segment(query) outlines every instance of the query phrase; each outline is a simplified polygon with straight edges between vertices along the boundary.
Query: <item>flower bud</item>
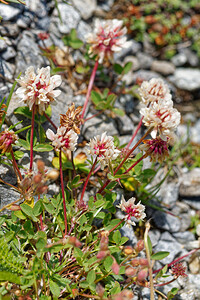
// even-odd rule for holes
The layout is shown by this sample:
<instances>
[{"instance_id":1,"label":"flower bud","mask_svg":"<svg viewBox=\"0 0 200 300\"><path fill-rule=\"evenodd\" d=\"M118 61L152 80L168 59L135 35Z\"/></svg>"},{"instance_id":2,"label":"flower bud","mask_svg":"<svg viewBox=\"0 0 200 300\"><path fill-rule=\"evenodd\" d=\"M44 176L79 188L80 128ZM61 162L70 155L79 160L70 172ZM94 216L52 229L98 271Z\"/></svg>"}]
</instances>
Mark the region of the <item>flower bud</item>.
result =
<instances>
[{"instance_id":1,"label":"flower bud","mask_svg":"<svg viewBox=\"0 0 200 300\"><path fill-rule=\"evenodd\" d=\"M126 246L124 249L124 251L125 255L129 255L133 254L134 250L131 246Z\"/></svg>"},{"instance_id":2,"label":"flower bud","mask_svg":"<svg viewBox=\"0 0 200 300\"><path fill-rule=\"evenodd\" d=\"M104 250L103 251L99 251L96 257L98 258L96 259L101 259L105 258L108 254L109 252Z\"/></svg>"},{"instance_id":3,"label":"flower bud","mask_svg":"<svg viewBox=\"0 0 200 300\"><path fill-rule=\"evenodd\" d=\"M102 298L103 298L104 291L105 291L104 287L100 284L97 284L96 289L96 291L99 297Z\"/></svg>"},{"instance_id":4,"label":"flower bud","mask_svg":"<svg viewBox=\"0 0 200 300\"><path fill-rule=\"evenodd\" d=\"M145 258L140 258L139 260L139 264L142 266L148 266L148 260Z\"/></svg>"},{"instance_id":5,"label":"flower bud","mask_svg":"<svg viewBox=\"0 0 200 300\"><path fill-rule=\"evenodd\" d=\"M45 168L45 165L43 161L42 160L38 160L37 163L37 167L39 172L43 173Z\"/></svg>"},{"instance_id":6,"label":"flower bud","mask_svg":"<svg viewBox=\"0 0 200 300\"><path fill-rule=\"evenodd\" d=\"M40 174L36 174L33 178L33 180L35 184L39 184L40 183L42 179L42 175Z\"/></svg>"},{"instance_id":7,"label":"flower bud","mask_svg":"<svg viewBox=\"0 0 200 300\"><path fill-rule=\"evenodd\" d=\"M120 268L117 262L115 261L114 261L111 268L112 268L113 273L116 275L120 274L119 273L119 270Z\"/></svg>"},{"instance_id":8,"label":"flower bud","mask_svg":"<svg viewBox=\"0 0 200 300\"><path fill-rule=\"evenodd\" d=\"M148 269L146 268L144 269L142 269L142 270L138 272L137 278L139 282L144 282L146 279L148 275Z\"/></svg>"},{"instance_id":9,"label":"flower bud","mask_svg":"<svg viewBox=\"0 0 200 300\"><path fill-rule=\"evenodd\" d=\"M138 267L139 265L139 259L134 259L131 261L131 265L134 267Z\"/></svg>"},{"instance_id":10,"label":"flower bud","mask_svg":"<svg viewBox=\"0 0 200 300\"><path fill-rule=\"evenodd\" d=\"M139 240L135 248L136 251L139 252L143 250L144 248L144 241L143 240Z\"/></svg>"},{"instance_id":11,"label":"flower bud","mask_svg":"<svg viewBox=\"0 0 200 300\"><path fill-rule=\"evenodd\" d=\"M47 192L48 186L40 186L42 187L38 187L36 191L36 194L40 194L39 195Z\"/></svg>"},{"instance_id":12,"label":"flower bud","mask_svg":"<svg viewBox=\"0 0 200 300\"><path fill-rule=\"evenodd\" d=\"M69 237L68 239L68 243L76 247L81 247L82 243L75 237Z\"/></svg>"},{"instance_id":13,"label":"flower bud","mask_svg":"<svg viewBox=\"0 0 200 300\"><path fill-rule=\"evenodd\" d=\"M55 181L59 176L59 171L54 169L55 170L51 170L47 175L47 179L54 180Z\"/></svg>"},{"instance_id":14,"label":"flower bud","mask_svg":"<svg viewBox=\"0 0 200 300\"><path fill-rule=\"evenodd\" d=\"M127 267L125 271L125 275L129 277L132 277L136 275L137 271L138 270L131 267Z\"/></svg>"}]
</instances>

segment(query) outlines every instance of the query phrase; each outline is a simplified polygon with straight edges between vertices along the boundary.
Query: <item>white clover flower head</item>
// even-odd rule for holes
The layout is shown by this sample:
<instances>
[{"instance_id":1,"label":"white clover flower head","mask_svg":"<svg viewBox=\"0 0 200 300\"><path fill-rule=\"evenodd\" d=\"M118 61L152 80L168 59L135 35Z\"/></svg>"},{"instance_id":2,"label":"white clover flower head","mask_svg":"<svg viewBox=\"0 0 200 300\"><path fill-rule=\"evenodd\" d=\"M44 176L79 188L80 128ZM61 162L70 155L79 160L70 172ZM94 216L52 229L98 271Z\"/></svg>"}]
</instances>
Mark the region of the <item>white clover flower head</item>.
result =
<instances>
[{"instance_id":1,"label":"white clover flower head","mask_svg":"<svg viewBox=\"0 0 200 300\"><path fill-rule=\"evenodd\" d=\"M144 104L147 105L150 103L157 102L158 100L162 100L162 101L171 105L173 105L172 98L168 87L161 78L153 78L149 81L143 81L140 88L139 89L139 93Z\"/></svg>"},{"instance_id":2,"label":"white clover flower head","mask_svg":"<svg viewBox=\"0 0 200 300\"><path fill-rule=\"evenodd\" d=\"M120 205L116 206L119 207L124 213L125 211L126 216L125 217L125 221L127 226L133 225L134 226L136 225L134 221L132 219L133 217L138 220L143 220L146 216L145 212L144 214L145 206L141 204L140 203L139 201L136 205L135 202L136 199L134 197L130 198L127 202L122 195L122 199Z\"/></svg>"},{"instance_id":3,"label":"white clover flower head","mask_svg":"<svg viewBox=\"0 0 200 300\"><path fill-rule=\"evenodd\" d=\"M90 140L90 141L87 145L89 146L88 153L92 155L96 155L99 162L101 166L101 169L104 169L105 165L106 165L110 162L108 161L114 160L116 159L120 152L119 150L115 148L114 143L114 138L111 136L107 136L107 132L104 132L100 137L99 135Z\"/></svg>"},{"instance_id":4,"label":"white clover flower head","mask_svg":"<svg viewBox=\"0 0 200 300\"><path fill-rule=\"evenodd\" d=\"M30 110L32 110L34 104L36 105L36 109L41 115L46 110L49 104L55 100L55 98L59 96L61 92L60 90L53 90L57 87L60 86L62 81L60 75L55 75L51 77L50 74L50 68L49 66L45 68L38 69L37 74L35 74L33 65L26 70L25 75L26 76L22 76L17 80L21 87L16 90L16 93L21 102L23 102L28 105Z\"/></svg>"},{"instance_id":5,"label":"white clover flower head","mask_svg":"<svg viewBox=\"0 0 200 300\"><path fill-rule=\"evenodd\" d=\"M156 138L157 134L159 134L162 140L166 141L168 137L169 138L173 138L173 134L180 122L181 117L179 112L174 108L171 105L169 106L163 104L162 100L157 101L159 102L154 102L148 107L143 108L139 111L144 118L143 119L145 126L154 128L151 133L152 138Z\"/></svg>"},{"instance_id":6,"label":"white clover flower head","mask_svg":"<svg viewBox=\"0 0 200 300\"><path fill-rule=\"evenodd\" d=\"M163 141L159 136L154 139L151 139L143 140L143 144L139 146L140 150L145 151L147 155L151 156L150 157L150 160L154 162L158 162L157 161L161 163L169 156L168 143L168 139L167 141Z\"/></svg>"},{"instance_id":7,"label":"white clover flower head","mask_svg":"<svg viewBox=\"0 0 200 300\"><path fill-rule=\"evenodd\" d=\"M89 51L90 56L92 56L97 55L99 63L102 63L104 59L112 59L113 55L114 52L118 52L122 50L124 48L128 48L131 42L127 42L126 39L125 35L127 31L126 27L122 28L123 22L122 20L112 19L114 20L110 20L102 21L96 20L95 24L95 28L93 33L89 33L86 37L86 41L90 44L91 44Z\"/></svg>"},{"instance_id":8,"label":"white clover flower head","mask_svg":"<svg viewBox=\"0 0 200 300\"><path fill-rule=\"evenodd\" d=\"M67 150L74 151L77 144L78 135L72 130L70 130L68 131L66 127L59 127L56 134L50 129L47 130L46 134L47 138L51 140L52 142L52 144L55 148L55 150L59 151L62 149Z\"/></svg>"}]
</instances>

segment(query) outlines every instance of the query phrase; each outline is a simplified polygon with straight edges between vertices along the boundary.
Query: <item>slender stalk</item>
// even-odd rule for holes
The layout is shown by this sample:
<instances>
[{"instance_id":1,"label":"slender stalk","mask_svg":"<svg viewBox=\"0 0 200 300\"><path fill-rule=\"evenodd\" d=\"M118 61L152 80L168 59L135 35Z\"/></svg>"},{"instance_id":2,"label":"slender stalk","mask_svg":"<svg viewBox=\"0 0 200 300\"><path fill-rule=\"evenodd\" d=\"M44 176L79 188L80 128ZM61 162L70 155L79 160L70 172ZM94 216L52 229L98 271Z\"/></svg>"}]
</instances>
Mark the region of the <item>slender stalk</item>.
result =
<instances>
[{"instance_id":1,"label":"slender stalk","mask_svg":"<svg viewBox=\"0 0 200 300\"><path fill-rule=\"evenodd\" d=\"M63 173L62 168L62 164L61 149L59 155L60 172L61 187L63 202L64 214L65 230L65 237L67 234L67 222L66 207L65 195L64 188Z\"/></svg>"},{"instance_id":2,"label":"slender stalk","mask_svg":"<svg viewBox=\"0 0 200 300\"><path fill-rule=\"evenodd\" d=\"M34 126L35 112L35 108L36 104L35 103L33 104L32 113L31 129L30 144L30 166L29 171L32 172L33 164L33 142L34 130Z\"/></svg>"},{"instance_id":3,"label":"slender stalk","mask_svg":"<svg viewBox=\"0 0 200 300\"><path fill-rule=\"evenodd\" d=\"M102 112L103 114L103 110L101 110L101 111L85 119L84 122L85 122L101 114Z\"/></svg>"},{"instance_id":4,"label":"slender stalk","mask_svg":"<svg viewBox=\"0 0 200 300\"><path fill-rule=\"evenodd\" d=\"M109 229L109 233L110 233L116 229L120 224L123 224L121 223L125 220L123 219L121 219L119 223L114 226L110 231Z\"/></svg>"},{"instance_id":5,"label":"slender stalk","mask_svg":"<svg viewBox=\"0 0 200 300\"><path fill-rule=\"evenodd\" d=\"M120 164L119 165L114 172L114 176L116 174L118 170L122 167L124 163L128 158L131 154L139 145L146 137L152 130L153 128L152 126L144 135L134 146L127 154ZM110 182L110 180L107 180L104 184L99 190L98 193L102 193L106 187Z\"/></svg>"},{"instance_id":6,"label":"slender stalk","mask_svg":"<svg viewBox=\"0 0 200 300\"><path fill-rule=\"evenodd\" d=\"M146 157L149 155L145 154L140 158L130 167L122 174L126 174L132 169L141 161Z\"/></svg>"},{"instance_id":7,"label":"slender stalk","mask_svg":"<svg viewBox=\"0 0 200 300\"><path fill-rule=\"evenodd\" d=\"M22 195L21 197L13 202L6 205L2 208L0 209L0 213L1 212L7 208L11 207L14 203L15 204L23 199Z\"/></svg>"},{"instance_id":8,"label":"slender stalk","mask_svg":"<svg viewBox=\"0 0 200 300\"><path fill-rule=\"evenodd\" d=\"M167 299L167 295L166 297L161 291L155 289L155 292L159 294L165 299Z\"/></svg>"},{"instance_id":9,"label":"slender stalk","mask_svg":"<svg viewBox=\"0 0 200 300\"><path fill-rule=\"evenodd\" d=\"M57 129L57 127L54 123L45 112L43 114L50 123L55 129L56 131Z\"/></svg>"},{"instance_id":10,"label":"slender stalk","mask_svg":"<svg viewBox=\"0 0 200 300\"><path fill-rule=\"evenodd\" d=\"M0 177L0 182L1 182L11 187L16 190L16 191L20 193L20 190L16 187L11 184L10 184L6 182L2 179ZM1 211L1 210L0 209L0 211Z\"/></svg>"},{"instance_id":11,"label":"slender stalk","mask_svg":"<svg viewBox=\"0 0 200 300\"><path fill-rule=\"evenodd\" d=\"M87 177L84 185L83 188L81 195L80 202L81 204L83 201L83 199L86 188L90 177L91 177L92 173L97 162L97 158L96 158L93 164L89 173Z\"/></svg>"},{"instance_id":12,"label":"slender stalk","mask_svg":"<svg viewBox=\"0 0 200 300\"><path fill-rule=\"evenodd\" d=\"M144 246L145 244L146 254L147 258L149 267L148 266L149 271L150 287L150 299L152 300L156 299L154 297L154 290L153 277L151 261L150 257L150 253L148 245L148 233L150 229L150 224L148 221L145 225L146 229L145 228L144 239Z\"/></svg>"},{"instance_id":13,"label":"slender stalk","mask_svg":"<svg viewBox=\"0 0 200 300\"><path fill-rule=\"evenodd\" d=\"M164 286L169 284L175 281L177 278L173 278L173 279L167 282L158 284L155 284L156 287Z\"/></svg>"},{"instance_id":14,"label":"slender stalk","mask_svg":"<svg viewBox=\"0 0 200 300\"><path fill-rule=\"evenodd\" d=\"M93 85L96 73L98 66L98 59L95 63L90 79L87 92L86 97L85 103L84 104L81 116L82 120L84 117L85 113L88 103L91 92Z\"/></svg>"},{"instance_id":15,"label":"slender stalk","mask_svg":"<svg viewBox=\"0 0 200 300\"><path fill-rule=\"evenodd\" d=\"M143 118L145 117L143 116L140 120L140 122L139 122L137 127L131 139L125 148L128 149L131 144L136 136L138 132L141 127Z\"/></svg>"},{"instance_id":16,"label":"slender stalk","mask_svg":"<svg viewBox=\"0 0 200 300\"><path fill-rule=\"evenodd\" d=\"M12 162L13 164L14 170L15 168L19 176L21 182L23 179L21 173L19 169L16 161L14 156L13 149L11 149Z\"/></svg>"}]
</instances>

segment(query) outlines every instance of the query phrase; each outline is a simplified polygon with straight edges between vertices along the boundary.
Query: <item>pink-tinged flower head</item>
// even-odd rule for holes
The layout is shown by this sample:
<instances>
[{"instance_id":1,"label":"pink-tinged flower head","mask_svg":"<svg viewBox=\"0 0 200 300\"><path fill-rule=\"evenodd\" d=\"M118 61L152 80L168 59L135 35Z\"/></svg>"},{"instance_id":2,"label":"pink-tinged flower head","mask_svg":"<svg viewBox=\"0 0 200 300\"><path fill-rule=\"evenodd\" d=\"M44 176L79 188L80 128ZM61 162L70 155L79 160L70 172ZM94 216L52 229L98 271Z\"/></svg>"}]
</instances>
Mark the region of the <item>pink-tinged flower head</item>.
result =
<instances>
[{"instance_id":1,"label":"pink-tinged flower head","mask_svg":"<svg viewBox=\"0 0 200 300\"><path fill-rule=\"evenodd\" d=\"M66 127L59 127L56 134L50 129L48 129L46 133L48 140L49 138L52 142L52 144L55 148L55 150L60 151L61 148L65 150L67 150L74 151L77 144L78 135L72 130L70 130L68 131Z\"/></svg>"},{"instance_id":2,"label":"pink-tinged flower head","mask_svg":"<svg viewBox=\"0 0 200 300\"><path fill-rule=\"evenodd\" d=\"M139 93L144 104L147 105L150 103L157 102L158 100L162 100L165 104L167 103L172 106L173 105L172 98L168 86L164 83L162 79L157 78L153 78L149 81L143 81L140 88L139 89Z\"/></svg>"},{"instance_id":3,"label":"pink-tinged flower head","mask_svg":"<svg viewBox=\"0 0 200 300\"><path fill-rule=\"evenodd\" d=\"M120 152L120 151L115 148L114 143L114 138L111 136L107 136L106 132L104 132L101 136L101 138L99 135L90 140L89 144L88 142L89 150L88 148L88 153L92 155L96 155L99 162L101 166L101 169L104 169L105 165L109 163L109 161L114 160L116 159Z\"/></svg>"},{"instance_id":4,"label":"pink-tinged flower head","mask_svg":"<svg viewBox=\"0 0 200 300\"><path fill-rule=\"evenodd\" d=\"M158 162L157 161L161 163L169 156L168 145L167 141L163 141L159 136L154 139L143 140L143 144L140 146L139 147L141 150L146 152L146 154L150 156L151 161L156 162Z\"/></svg>"},{"instance_id":5,"label":"pink-tinged flower head","mask_svg":"<svg viewBox=\"0 0 200 300\"><path fill-rule=\"evenodd\" d=\"M171 273L176 277L182 276L185 277L188 275L184 272L186 272L186 268L183 264L182 262L179 262L175 264L171 267Z\"/></svg>"},{"instance_id":6,"label":"pink-tinged flower head","mask_svg":"<svg viewBox=\"0 0 200 300\"><path fill-rule=\"evenodd\" d=\"M135 204L135 200L137 200L133 197L131 198L127 201L126 202L123 196L120 205L118 206L121 210L125 212L126 216L125 217L126 224L129 226L130 225L136 225L135 223L131 218L133 217L138 220L143 220L146 216L146 214L144 212L145 208L140 202L137 204Z\"/></svg>"},{"instance_id":7,"label":"pink-tinged flower head","mask_svg":"<svg viewBox=\"0 0 200 300\"><path fill-rule=\"evenodd\" d=\"M45 111L50 103L54 101L56 97L60 95L61 91L59 90L53 90L57 87L61 85L61 76L59 75L50 76L50 68L49 66L45 68L38 69L37 74L35 74L33 65L27 69L24 77L22 76L17 80L21 87L17 89L16 93L20 99L20 102L24 101L28 105L30 110L32 110L33 105L36 104L36 109L41 115Z\"/></svg>"},{"instance_id":8,"label":"pink-tinged flower head","mask_svg":"<svg viewBox=\"0 0 200 300\"><path fill-rule=\"evenodd\" d=\"M89 54L92 56L97 55L99 63L102 63L104 59L112 59L113 55L114 52L118 52L122 50L122 48L128 48L130 43L126 41L126 37L123 35L125 35L127 31L126 27L122 28L123 22L122 20L112 19L114 20L108 20L100 22L99 20L96 20L95 25L94 33L89 33L86 38L87 42L91 45L89 50Z\"/></svg>"},{"instance_id":9,"label":"pink-tinged flower head","mask_svg":"<svg viewBox=\"0 0 200 300\"><path fill-rule=\"evenodd\" d=\"M14 133L14 131L9 131L7 128L6 130L1 132L0 135L0 148L2 151L2 155L3 153L7 153L11 152L12 148L12 145L14 145L16 140L17 140L17 136Z\"/></svg>"},{"instance_id":10,"label":"pink-tinged flower head","mask_svg":"<svg viewBox=\"0 0 200 300\"><path fill-rule=\"evenodd\" d=\"M174 132L179 124L180 123L180 119L181 117L179 112L174 108L172 106L164 105L162 101L160 99L158 102L154 102L148 107L142 108L140 111L141 115L143 115L143 121L145 125L145 126L154 128L152 132L151 131L151 136L155 139L158 133L162 139L166 141L168 137L172 137Z\"/></svg>"}]
</instances>

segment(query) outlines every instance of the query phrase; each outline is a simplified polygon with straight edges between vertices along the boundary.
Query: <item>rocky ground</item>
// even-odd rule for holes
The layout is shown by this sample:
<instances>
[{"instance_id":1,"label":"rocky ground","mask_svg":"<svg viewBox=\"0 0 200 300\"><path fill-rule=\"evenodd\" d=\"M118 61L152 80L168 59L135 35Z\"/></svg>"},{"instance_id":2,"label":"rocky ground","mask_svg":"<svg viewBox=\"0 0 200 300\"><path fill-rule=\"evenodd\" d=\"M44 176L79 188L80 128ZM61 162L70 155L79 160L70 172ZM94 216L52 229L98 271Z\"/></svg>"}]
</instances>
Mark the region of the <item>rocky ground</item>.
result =
<instances>
[{"instance_id":1,"label":"rocky ground","mask_svg":"<svg viewBox=\"0 0 200 300\"><path fill-rule=\"evenodd\" d=\"M90 0L75 0L69 5L63 1L58 1L58 6L61 16L62 22L60 21L58 11L55 7L55 1L45 0L27 0L27 6L15 4L11 5L0 4L0 16L4 17L0 25L0 34L3 38L0 42L0 98L7 97L15 78L22 73L31 65L38 67L49 65L49 60L43 56L39 47L43 47L42 41L38 38L38 34L42 32L50 33L49 39L45 41L47 45L53 44L63 50L64 45L61 39L63 35L68 34L72 28L76 29L80 39L85 41L85 35L92 31L94 21L97 17L102 18L106 17L107 12L111 10L115 0L102 1ZM176 55L169 61L159 60L153 56L153 49L148 42L143 44L131 39L131 44L129 48L116 55L115 59L121 63L129 61L133 62L132 70L123 79L129 87L134 84L140 79L148 80L154 77L163 78L169 85L172 92L175 105L182 115L182 121L176 134L186 140L187 128L187 123L190 122L189 137L197 149L196 159L199 160L200 128L200 81L199 58L190 48L180 44ZM169 180L163 184L157 196L172 214L166 214L148 207L148 217L152 219L152 227L150 235L155 251L169 251L170 255L162 260L162 264L166 264L199 246L198 235L190 230L191 218L199 220L200 210L200 173L199 162L193 170L188 170L184 163L177 163ZM107 130L109 135L118 135L121 144L128 142L139 120L138 101L130 95L122 95L117 101L117 106L125 110L125 116L111 119L104 116L91 119L83 129L83 137L88 140L96 134L100 134ZM200 299L200 268L199 253L185 259L188 267L188 277L162 289L165 294L174 286L181 288L179 294L175 299L190 300ZM68 105L73 101L77 105L83 105L85 98L85 93L78 92L87 88L83 82L79 87L67 77L62 83L62 93L53 109L52 120L59 126L59 114L67 111ZM17 196L14 191L0 184L0 196L1 206L15 200ZM0 166L1 178L12 184L17 184L14 175L8 166ZM19 106L14 95L11 102L7 116L7 122L15 124L19 121L12 111ZM134 300L141 299L150 299L148 289L136 290ZM130 238L130 243L134 244L137 240L133 230L123 227L122 232ZM76 49L71 55L72 65L78 60L84 59L80 51ZM51 161L54 153L46 154L42 156L47 166L51 167ZM154 183L163 177L166 170L162 169L157 173ZM25 167L28 162L28 152L19 162ZM54 192L58 188L52 184L51 188Z\"/></svg>"}]
</instances>

